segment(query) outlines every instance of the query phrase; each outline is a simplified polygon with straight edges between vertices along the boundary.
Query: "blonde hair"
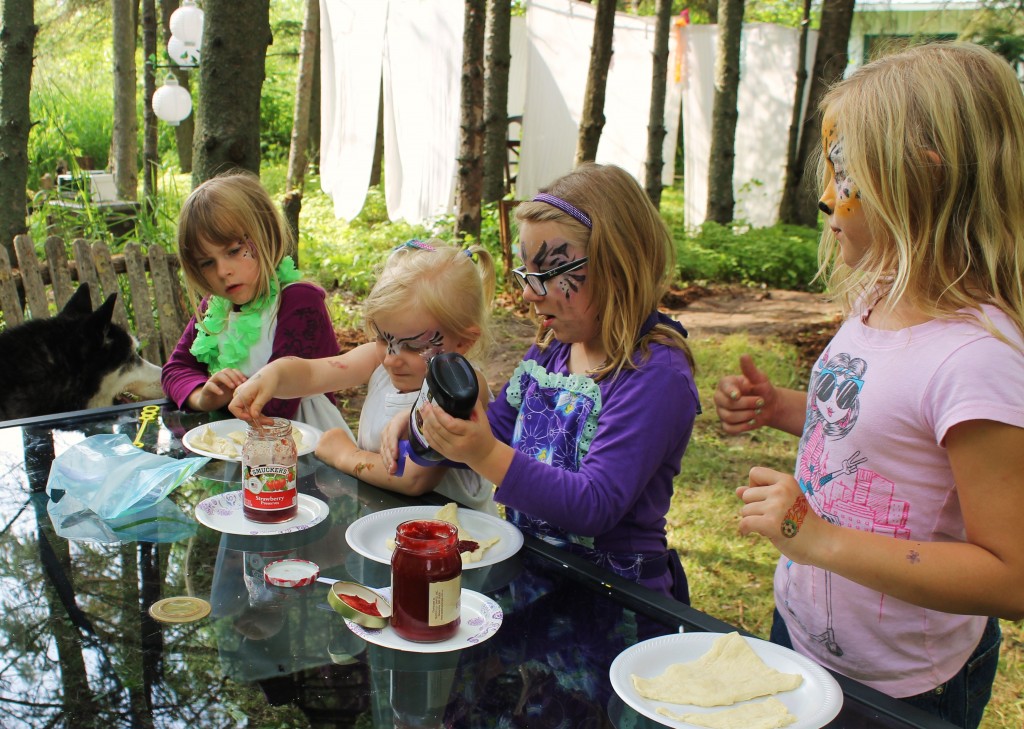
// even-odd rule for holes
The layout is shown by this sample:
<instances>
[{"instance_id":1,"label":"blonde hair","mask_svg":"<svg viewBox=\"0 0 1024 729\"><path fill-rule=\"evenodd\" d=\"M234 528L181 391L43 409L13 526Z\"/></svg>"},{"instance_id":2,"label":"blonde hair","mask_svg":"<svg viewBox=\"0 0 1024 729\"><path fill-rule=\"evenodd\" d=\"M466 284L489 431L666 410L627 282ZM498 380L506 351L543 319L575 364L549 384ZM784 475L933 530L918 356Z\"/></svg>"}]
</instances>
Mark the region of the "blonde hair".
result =
<instances>
[{"instance_id":1,"label":"blonde hair","mask_svg":"<svg viewBox=\"0 0 1024 729\"><path fill-rule=\"evenodd\" d=\"M849 175L857 187L873 242L854 270L843 263L836 237L826 226L819 251L820 274L827 277L831 292L849 312L861 296L888 296L892 304L903 298L920 311L934 318L966 318L972 315L956 312L989 303L1004 311L1024 332L1024 194L1024 93L1010 66L1000 57L976 44L933 42L874 60L834 86L821 101L822 119L837 126ZM819 168L824 184L831 184L823 153ZM1006 341L979 311L976 315L984 327Z\"/></svg>"},{"instance_id":2,"label":"blonde hair","mask_svg":"<svg viewBox=\"0 0 1024 729\"><path fill-rule=\"evenodd\" d=\"M197 262L206 256L204 246L228 246L247 238L251 241L260 272L256 298L266 296L270 291L270 282L276 275L276 269L293 245L293 236L277 207L256 176L250 172L232 171L207 180L194 189L182 206L178 226L178 255L190 292L199 297L215 294L207 284Z\"/></svg>"},{"instance_id":3,"label":"blonde hair","mask_svg":"<svg viewBox=\"0 0 1024 729\"><path fill-rule=\"evenodd\" d=\"M606 361L590 373L596 381L625 369L636 369L632 356L639 349L646 360L652 341L683 349L692 367L693 359L685 339L671 327L659 324L638 342L638 334L647 317L656 310L674 275L674 250L671 236L662 218L644 191L632 176L617 166L585 163L542 190L572 204L590 217L593 227L589 229L573 217L546 202L524 202L515 209L516 224L553 222L561 224L569 239L582 248L589 259L587 281L592 303L598 313L601 343L607 355ZM543 348L552 342L553 333L539 326L535 342Z\"/></svg>"},{"instance_id":4,"label":"blonde hair","mask_svg":"<svg viewBox=\"0 0 1024 729\"><path fill-rule=\"evenodd\" d=\"M364 302L364 325L367 336L374 340L378 335L374 323L378 317L409 309L423 311L435 319L441 327L457 338L474 341L467 353L468 358L485 356L492 339L488 323L495 286L493 259L485 248L475 245L465 248L448 245L436 238L425 242L411 241L395 249L385 262L377 282Z\"/></svg>"}]
</instances>

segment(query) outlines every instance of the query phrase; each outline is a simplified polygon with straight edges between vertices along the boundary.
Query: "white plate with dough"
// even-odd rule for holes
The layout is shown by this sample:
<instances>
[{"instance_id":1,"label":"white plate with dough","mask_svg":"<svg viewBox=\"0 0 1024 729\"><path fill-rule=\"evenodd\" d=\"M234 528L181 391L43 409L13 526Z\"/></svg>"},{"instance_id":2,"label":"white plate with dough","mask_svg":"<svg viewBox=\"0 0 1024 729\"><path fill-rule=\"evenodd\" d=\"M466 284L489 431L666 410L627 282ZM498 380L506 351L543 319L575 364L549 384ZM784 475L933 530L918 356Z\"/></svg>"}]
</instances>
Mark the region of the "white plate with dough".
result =
<instances>
[{"instance_id":1,"label":"white plate with dough","mask_svg":"<svg viewBox=\"0 0 1024 729\"><path fill-rule=\"evenodd\" d=\"M661 675L671 664L692 662L709 651L716 640L722 637L721 633L700 632L667 635L638 643L620 653L611 664L609 671L612 686L622 701L644 716L660 724L678 729L702 729L697 725L675 720L658 713L657 709L661 706L676 714L697 713L710 713L761 701L768 697L755 698L728 706L707 707L658 701L642 697L633 686L632 675L650 678ZM837 681L829 672L807 657L767 641L743 636L749 645L766 665L781 672L803 674L804 681L797 689L774 694L773 698L782 702L798 720L785 729L818 729L834 719L842 707L843 693Z\"/></svg>"},{"instance_id":2,"label":"white plate with dough","mask_svg":"<svg viewBox=\"0 0 1024 729\"><path fill-rule=\"evenodd\" d=\"M248 424L240 419L231 419L213 422L190 429L182 438L182 444L189 450L197 454L221 460L240 462L242 445L245 441ZM298 429L296 437L297 454L301 456L313 452L323 432L310 425L296 421L291 421L293 428L293 436Z\"/></svg>"},{"instance_id":3,"label":"white plate with dough","mask_svg":"<svg viewBox=\"0 0 1024 729\"><path fill-rule=\"evenodd\" d=\"M404 521L435 518L441 507L437 506L411 506L395 508L369 514L353 522L346 531L346 541L352 549L367 559L390 565L392 554L387 541L394 539L397 526ZM485 551L480 561L463 563L464 570L489 566L500 562L516 554L523 545L522 532L512 524L492 515L471 509L460 507L457 512L458 519L464 531L477 538L484 539L499 537L499 541Z\"/></svg>"}]
</instances>

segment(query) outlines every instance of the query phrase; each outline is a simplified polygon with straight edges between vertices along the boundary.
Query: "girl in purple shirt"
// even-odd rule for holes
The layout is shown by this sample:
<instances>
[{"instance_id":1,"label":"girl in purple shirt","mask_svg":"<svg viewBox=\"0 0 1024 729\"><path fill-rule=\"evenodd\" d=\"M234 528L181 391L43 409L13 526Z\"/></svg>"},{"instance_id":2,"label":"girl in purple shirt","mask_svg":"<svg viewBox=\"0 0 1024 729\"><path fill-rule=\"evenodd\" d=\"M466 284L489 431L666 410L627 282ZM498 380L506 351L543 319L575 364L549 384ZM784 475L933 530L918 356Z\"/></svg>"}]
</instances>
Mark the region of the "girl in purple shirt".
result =
<instances>
[{"instance_id":1,"label":"girl in purple shirt","mask_svg":"<svg viewBox=\"0 0 1024 729\"><path fill-rule=\"evenodd\" d=\"M480 405L470 421L457 420L429 404L423 408L425 436L431 445L449 459L464 463L498 486L494 499L506 505L506 517L526 532L578 554L628 579L688 602L687 581L675 550L668 548L664 520L670 504L673 478L679 469L699 405L684 328L656 310L674 269L672 237L638 182L620 168L586 163L516 209L522 266L513 272L540 321L537 338L496 401L485 411ZM393 467L393 439L381 448L386 466Z\"/></svg>"}]
</instances>

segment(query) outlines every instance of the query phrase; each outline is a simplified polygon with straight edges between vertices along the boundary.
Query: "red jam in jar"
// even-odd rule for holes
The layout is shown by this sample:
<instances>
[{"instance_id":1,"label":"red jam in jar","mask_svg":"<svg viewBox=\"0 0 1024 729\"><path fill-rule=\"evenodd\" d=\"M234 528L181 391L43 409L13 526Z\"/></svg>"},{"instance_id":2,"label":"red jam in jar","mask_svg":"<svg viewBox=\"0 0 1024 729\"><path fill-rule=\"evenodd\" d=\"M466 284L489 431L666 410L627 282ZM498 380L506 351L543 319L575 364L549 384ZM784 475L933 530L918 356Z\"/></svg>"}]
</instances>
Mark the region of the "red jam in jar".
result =
<instances>
[{"instance_id":1,"label":"red jam in jar","mask_svg":"<svg viewBox=\"0 0 1024 729\"><path fill-rule=\"evenodd\" d=\"M250 521L265 523L277 523L287 521L295 517L298 509L298 497L296 485L297 451L289 420L275 417L272 424L257 427L250 425L242 448L243 516Z\"/></svg>"},{"instance_id":2,"label":"red jam in jar","mask_svg":"<svg viewBox=\"0 0 1024 729\"><path fill-rule=\"evenodd\" d=\"M460 623L460 610L462 562L458 547L458 530L454 525L438 520L411 520L398 525L396 532L396 547L392 557L392 609L391 626L397 635L407 640L419 642L436 642L454 637Z\"/></svg>"}]
</instances>

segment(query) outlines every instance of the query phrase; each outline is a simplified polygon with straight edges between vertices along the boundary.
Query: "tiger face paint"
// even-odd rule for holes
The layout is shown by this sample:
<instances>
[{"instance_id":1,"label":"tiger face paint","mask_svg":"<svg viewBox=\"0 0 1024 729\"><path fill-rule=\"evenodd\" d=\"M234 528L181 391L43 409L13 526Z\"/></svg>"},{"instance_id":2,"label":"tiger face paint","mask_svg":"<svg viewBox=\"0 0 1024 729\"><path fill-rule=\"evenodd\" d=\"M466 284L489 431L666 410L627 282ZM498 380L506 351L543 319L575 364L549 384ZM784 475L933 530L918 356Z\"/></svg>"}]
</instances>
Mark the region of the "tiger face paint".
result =
<instances>
[{"instance_id":1,"label":"tiger face paint","mask_svg":"<svg viewBox=\"0 0 1024 729\"><path fill-rule=\"evenodd\" d=\"M819 209L828 217L828 225L840 244L844 262L851 267L855 267L871 243L872 238L862 205L860 191L848 170L843 138L834 122L826 121L822 128L822 142L829 176L818 205Z\"/></svg>"}]
</instances>

